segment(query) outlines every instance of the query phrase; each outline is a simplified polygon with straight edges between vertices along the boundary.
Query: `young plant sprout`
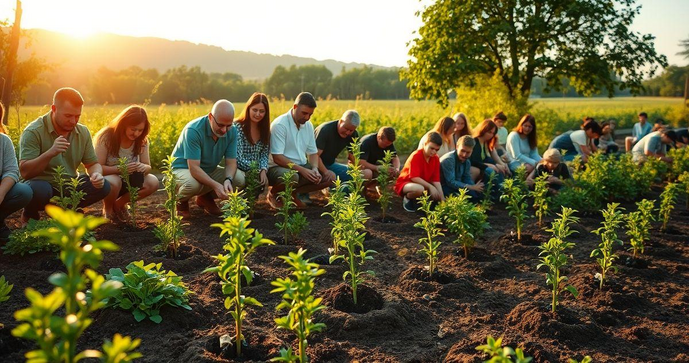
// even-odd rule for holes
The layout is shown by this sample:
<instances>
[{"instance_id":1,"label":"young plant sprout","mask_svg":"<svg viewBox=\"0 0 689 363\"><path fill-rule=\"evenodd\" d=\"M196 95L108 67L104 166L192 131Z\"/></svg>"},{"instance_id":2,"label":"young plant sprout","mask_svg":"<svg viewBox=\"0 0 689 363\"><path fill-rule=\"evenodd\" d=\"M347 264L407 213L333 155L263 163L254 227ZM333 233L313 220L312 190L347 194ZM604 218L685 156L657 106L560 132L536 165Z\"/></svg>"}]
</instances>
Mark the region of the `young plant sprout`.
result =
<instances>
[{"instance_id":1,"label":"young plant sprout","mask_svg":"<svg viewBox=\"0 0 689 363\"><path fill-rule=\"evenodd\" d=\"M175 176L172 169L172 165L176 158L172 156L168 156L163 162L164 165L162 171L164 176L163 185L167 195L167 199L164 204L165 209L168 211L169 217L164 223L157 225L153 231L154 235L162 242L156 248L159 250L168 252L175 259L181 244L181 239L184 235L182 228L182 217L178 215L177 210L178 197L176 187Z\"/></svg>"},{"instance_id":2,"label":"young plant sprout","mask_svg":"<svg viewBox=\"0 0 689 363\"><path fill-rule=\"evenodd\" d=\"M548 195L549 189L547 180L549 176L546 174L538 176L535 180L534 189L531 193L532 198L533 196L534 202L535 214L538 219L538 226L541 227L542 225L543 218L548 215L549 209L550 199Z\"/></svg>"},{"instance_id":3,"label":"young plant sprout","mask_svg":"<svg viewBox=\"0 0 689 363\"><path fill-rule=\"evenodd\" d=\"M653 215L654 203L649 200L644 199L636 203L637 207L637 211L629 213L626 218L627 226L627 234L630 239L630 249L633 253L633 258L637 258L639 253L643 254L645 247L645 241L649 240L651 223L655 220Z\"/></svg>"},{"instance_id":4,"label":"young plant sprout","mask_svg":"<svg viewBox=\"0 0 689 363\"><path fill-rule=\"evenodd\" d=\"M325 274L325 270L319 268L319 265L304 259L305 249L300 249L297 253L291 252L286 256L280 256L290 267L293 277L279 278L270 284L276 287L270 293L282 293L282 301L277 305L276 310L289 309L288 315L274 319L279 328L288 330L297 334L299 350L297 355L291 348L280 350L280 357L272 358L272 362L297 362L304 363L309 361L305 351L308 345L308 338L312 333L322 331L326 324L313 322L313 315L326 307L321 304L322 299L313 296L315 277Z\"/></svg>"},{"instance_id":5,"label":"young plant sprout","mask_svg":"<svg viewBox=\"0 0 689 363\"><path fill-rule=\"evenodd\" d=\"M339 212L346 209L348 200L346 190L346 185L342 184L341 180L337 178L332 189L327 205L331 207L331 212L326 212L322 213L322 216L329 216L332 218L331 227L332 225L331 234L333 241L333 247L330 251L332 255L339 255L339 245L342 238L342 229L345 225L341 218L345 215Z\"/></svg>"},{"instance_id":6,"label":"young plant sprout","mask_svg":"<svg viewBox=\"0 0 689 363\"><path fill-rule=\"evenodd\" d=\"M290 239L290 237L295 238L307 227L308 223L303 213L301 212L292 213L292 209L296 208L296 203L293 201L294 185L292 178L297 174L297 170L291 169L292 164L290 164L290 169L281 176L281 180L285 187L285 189L278 193L278 198L282 201L282 205L276 214L278 218L282 218L282 222L276 222L275 225L279 230L283 231L283 235L284 243L287 244Z\"/></svg>"},{"instance_id":7,"label":"young plant sprout","mask_svg":"<svg viewBox=\"0 0 689 363\"><path fill-rule=\"evenodd\" d=\"M228 200L224 202L221 208L223 212L223 218L234 217L241 218L249 215L250 209L248 200L244 197L245 195L245 191L240 191L236 188L232 193L228 193Z\"/></svg>"},{"instance_id":8,"label":"young plant sprout","mask_svg":"<svg viewBox=\"0 0 689 363\"><path fill-rule=\"evenodd\" d=\"M125 183L126 189L129 194L130 203L129 204L130 222L133 227L137 227L137 213L138 209L137 207L138 195L140 188L132 186L130 180L130 175L127 168L128 159L123 157L118 159L118 164L117 166L121 176Z\"/></svg>"},{"instance_id":9,"label":"young plant sprout","mask_svg":"<svg viewBox=\"0 0 689 363\"><path fill-rule=\"evenodd\" d=\"M614 265L614 261L619 257L613 251L613 246L617 244L622 245L623 243L618 237L617 231L621 226L624 221L624 216L622 212L625 208L618 208L620 203L610 203L606 210L601 211L604 218L601 227L593 232L601 237L601 242L598 247L592 251L590 257L597 257L596 260L601 268L600 281L600 289L602 290L608 271L618 272L618 268Z\"/></svg>"},{"instance_id":10,"label":"young plant sprout","mask_svg":"<svg viewBox=\"0 0 689 363\"><path fill-rule=\"evenodd\" d=\"M5 276L0 276L0 303L4 302L8 300L10 296L10 293L13 287L13 285L6 281ZM0 324L0 328L1 330L4 326L1 322Z\"/></svg>"},{"instance_id":11,"label":"young plant sprout","mask_svg":"<svg viewBox=\"0 0 689 363\"><path fill-rule=\"evenodd\" d=\"M476 239L483 235L484 231L488 226L487 220L487 216L484 209L476 206L470 202L470 198L466 193L466 189L460 189L458 194L448 197L441 206L440 210L449 231L457 237L454 242L463 246L465 258L468 258L469 250L475 246Z\"/></svg>"},{"instance_id":12,"label":"young plant sprout","mask_svg":"<svg viewBox=\"0 0 689 363\"><path fill-rule=\"evenodd\" d=\"M685 198L686 202L685 208L689 210L689 172L685 172L681 174L678 178L678 182L681 184L684 189Z\"/></svg>"},{"instance_id":13,"label":"young plant sprout","mask_svg":"<svg viewBox=\"0 0 689 363\"><path fill-rule=\"evenodd\" d=\"M255 205L258 200L260 194L263 186L260 182L260 172L257 161L253 161L250 165L249 169L246 173L246 185L244 190L248 209L249 217L252 218L254 217Z\"/></svg>"},{"instance_id":14,"label":"young plant sprout","mask_svg":"<svg viewBox=\"0 0 689 363\"><path fill-rule=\"evenodd\" d=\"M420 222L415 223L414 227L423 229L426 234L427 235L419 240L420 244L423 246L420 252L421 253L425 254L429 262L429 274L432 276L436 268L438 257L438 250L442 242L439 237L444 235L439 227L442 223L440 214L438 210L433 210L433 202L427 192L424 191L424 195L419 200L421 207L418 209L425 213Z\"/></svg>"},{"instance_id":15,"label":"young plant sprout","mask_svg":"<svg viewBox=\"0 0 689 363\"><path fill-rule=\"evenodd\" d=\"M378 201L381 207L382 215L382 221L385 221L387 210L388 212L393 193L391 186L394 181L390 172L392 165L392 160L396 154L389 150L385 150L384 157L380 162L381 166L378 176L376 178L380 194Z\"/></svg>"},{"instance_id":16,"label":"young plant sprout","mask_svg":"<svg viewBox=\"0 0 689 363\"><path fill-rule=\"evenodd\" d=\"M235 321L235 343L237 357L241 356L241 348L244 337L242 330L242 324L246 316L245 308L249 305L262 306L260 302L254 298L242 294L241 286L243 276L248 286L253 281L253 273L245 262L248 256L261 246L275 244L271 241L263 238L262 234L249 227L250 221L236 216L231 216L224 219L223 223L212 224L211 226L221 229L220 236L227 236L226 242L222 248L228 253L215 256L219 265L203 271L217 273L222 281L221 285L223 294L227 296L224 303L225 309L232 309L231 314Z\"/></svg>"},{"instance_id":17,"label":"young plant sprout","mask_svg":"<svg viewBox=\"0 0 689 363\"><path fill-rule=\"evenodd\" d=\"M84 191L78 190L78 188L81 182L78 178L71 178L67 182L63 165L58 165L55 169L54 181L57 186L58 195L51 198L51 202L63 209L68 209L74 211L76 211L80 202L82 201L86 194Z\"/></svg>"},{"instance_id":18,"label":"young plant sprout","mask_svg":"<svg viewBox=\"0 0 689 363\"><path fill-rule=\"evenodd\" d=\"M571 230L570 225L580 220L572 214L577 211L570 208L562 207L562 213L557 215L561 218L555 219L552 223L552 227L546 231L552 233L552 237L540 247L541 263L536 268L547 267L546 278L546 283L552 286L552 312L555 312L558 305L559 296L563 290L569 291L573 296L577 297L578 293L575 287L571 285L567 285L568 278L565 276L561 276L561 268L567 264L568 260L565 250L573 248L575 244L565 240L570 236L577 231Z\"/></svg>"},{"instance_id":19,"label":"young plant sprout","mask_svg":"<svg viewBox=\"0 0 689 363\"><path fill-rule=\"evenodd\" d=\"M483 210L487 211L491 209L493 204L493 200L492 198L493 194L493 190L496 186L495 184L495 180L497 177L497 173L491 173L486 183L485 182L485 187L483 193L483 197L480 204Z\"/></svg>"},{"instance_id":20,"label":"young plant sprout","mask_svg":"<svg viewBox=\"0 0 689 363\"><path fill-rule=\"evenodd\" d=\"M526 194L520 184L519 184L513 179L506 179L503 184L504 192L500 199L506 203L506 208L509 212L510 216L514 217L516 224L517 240L521 242L521 233L523 226L525 220L530 217L527 212Z\"/></svg>"},{"instance_id":21,"label":"young plant sprout","mask_svg":"<svg viewBox=\"0 0 689 363\"><path fill-rule=\"evenodd\" d=\"M518 348L514 349L508 346L502 347L502 338L494 339L492 336L488 335L486 344L476 347L476 350L478 350L489 356L492 359L485 361L491 363L528 363L532 361L532 357L525 357L525 354L522 349Z\"/></svg>"},{"instance_id":22,"label":"young plant sprout","mask_svg":"<svg viewBox=\"0 0 689 363\"><path fill-rule=\"evenodd\" d=\"M661 199L659 213L662 223L661 231L665 231L667 229L667 225L670 219L671 213L674 208L677 198L679 194L679 184L675 183L668 183L665 188L665 190L661 193L660 198Z\"/></svg>"}]
</instances>

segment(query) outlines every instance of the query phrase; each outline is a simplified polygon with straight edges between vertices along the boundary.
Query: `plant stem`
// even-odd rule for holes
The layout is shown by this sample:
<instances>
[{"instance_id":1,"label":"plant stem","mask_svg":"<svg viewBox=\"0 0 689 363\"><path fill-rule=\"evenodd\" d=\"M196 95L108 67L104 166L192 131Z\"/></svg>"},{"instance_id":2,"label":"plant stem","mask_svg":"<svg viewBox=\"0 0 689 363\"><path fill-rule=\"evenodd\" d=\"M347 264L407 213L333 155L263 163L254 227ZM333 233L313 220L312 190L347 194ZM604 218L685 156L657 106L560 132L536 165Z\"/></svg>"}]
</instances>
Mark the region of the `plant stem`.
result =
<instances>
[{"instance_id":1,"label":"plant stem","mask_svg":"<svg viewBox=\"0 0 689 363\"><path fill-rule=\"evenodd\" d=\"M236 346L237 357L241 356L242 331L241 333L242 314L240 301L241 291L241 268L243 264L241 256L240 257L236 267L236 274L237 278L235 290L235 300L236 324L236 338L235 342Z\"/></svg>"}]
</instances>

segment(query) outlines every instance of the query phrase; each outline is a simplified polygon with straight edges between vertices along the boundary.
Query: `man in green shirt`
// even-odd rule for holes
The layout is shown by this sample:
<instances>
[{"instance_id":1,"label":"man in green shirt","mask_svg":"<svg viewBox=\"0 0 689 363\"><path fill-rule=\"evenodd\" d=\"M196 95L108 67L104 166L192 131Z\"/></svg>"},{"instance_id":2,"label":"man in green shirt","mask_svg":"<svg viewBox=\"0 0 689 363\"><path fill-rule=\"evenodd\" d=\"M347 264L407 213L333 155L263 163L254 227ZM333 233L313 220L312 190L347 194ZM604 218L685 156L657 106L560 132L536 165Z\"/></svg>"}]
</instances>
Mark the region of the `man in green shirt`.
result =
<instances>
[{"instance_id":1,"label":"man in green shirt","mask_svg":"<svg viewBox=\"0 0 689 363\"><path fill-rule=\"evenodd\" d=\"M86 193L79 205L80 209L103 199L110 192L110 187L102 175L102 167L97 161L90 133L87 127L78 123L80 118L84 101L80 93L72 88L61 88L54 94L51 111L32 122L24 129L20 138L19 168L21 176L33 191L33 200L23 209L22 220L25 224L30 219L40 219L39 213L58 192L55 180L56 168L61 165L67 178L79 178L81 183L78 189ZM82 163L88 174L78 175L77 168Z\"/></svg>"}]
</instances>

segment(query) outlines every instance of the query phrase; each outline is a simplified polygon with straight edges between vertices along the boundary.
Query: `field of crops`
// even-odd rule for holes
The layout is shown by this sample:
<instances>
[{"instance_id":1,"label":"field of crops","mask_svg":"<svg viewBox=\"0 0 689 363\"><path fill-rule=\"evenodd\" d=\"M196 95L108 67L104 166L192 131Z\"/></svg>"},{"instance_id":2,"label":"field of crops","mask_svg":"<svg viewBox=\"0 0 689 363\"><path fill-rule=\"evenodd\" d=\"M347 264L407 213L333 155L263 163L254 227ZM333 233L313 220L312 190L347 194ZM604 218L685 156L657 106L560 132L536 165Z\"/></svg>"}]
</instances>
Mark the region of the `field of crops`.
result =
<instances>
[{"instance_id":1,"label":"field of crops","mask_svg":"<svg viewBox=\"0 0 689 363\"><path fill-rule=\"evenodd\" d=\"M592 98L588 99L545 99L533 100L532 112L537 119L539 145L545 148L555 135L579 126L580 120L586 115L600 120L613 119L618 120L620 128L630 128L637 119L636 115L641 111L647 112L651 120L661 117L676 125L686 126L689 122L689 111L682 107L682 100L670 98ZM396 128L398 140L396 146L400 154L406 155L415 149L421 136L432 127L439 118L463 110L459 105L451 105L451 109L442 109L431 101L340 101L322 100L311 119L316 126L322 122L338 119L345 110L353 108L360 112L363 121L359 130L360 136L375 131L381 126L390 125ZM164 157L170 154L182 128L190 120L209 112L211 104L190 104L186 105L151 105L147 107L152 124L151 137L151 157L154 167L159 168ZM81 119L89 128L93 134L116 115L125 106L115 105L100 106L85 106ZM39 107L25 107L10 111L10 135L16 143L20 131L26 124L47 111L49 106ZM472 127L484 118L491 117L497 110L472 110L467 114ZM287 111L291 106L291 101L273 100L271 104L271 119ZM508 114L507 129L516 126L520 116ZM244 105L237 102L236 107L239 112Z\"/></svg>"}]
</instances>

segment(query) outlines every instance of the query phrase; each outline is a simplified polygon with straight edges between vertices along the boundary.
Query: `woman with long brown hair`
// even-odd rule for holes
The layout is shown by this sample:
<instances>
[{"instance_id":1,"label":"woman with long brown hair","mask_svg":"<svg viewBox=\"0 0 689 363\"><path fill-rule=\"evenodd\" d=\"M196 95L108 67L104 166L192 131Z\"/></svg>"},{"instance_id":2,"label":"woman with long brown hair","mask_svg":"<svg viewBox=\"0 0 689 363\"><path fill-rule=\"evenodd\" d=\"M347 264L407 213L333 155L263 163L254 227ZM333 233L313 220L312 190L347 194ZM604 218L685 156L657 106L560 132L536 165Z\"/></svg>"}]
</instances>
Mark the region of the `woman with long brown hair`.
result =
<instances>
[{"instance_id":1,"label":"woman with long brown hair","mask_svg":"<svg viewBox=\"0 0 689 363\"><path fill-rule=\"evenodd\" d=\"M251 168L254 162L259 171L259 181L265 188L268 184L267 174L270 138L270 117L269 102L267 97L264 93L254 92L247 102L243 110L235 120L233 125L237 130L237 170L234 180L234 185L241 188L246 184L246 174Z\"/></svg>"},{"instance_id":2,"label":"woman with long brown hair","mask_svg":"<svg viewBox=\"0 0 689 363\"><path fill-rule=\"evenodd\" d=\"M31 202L33 196L33 192L29 185L23 183L19 183L19 178L20 174L16 156L14 146L10 138L6 134L2 122L0 121L0 241L3 242L8 240L11 231L5 223L5 219L11 214L23 208ZM4 107L0 103L0 119L2 121L5 112Z\"/></svg>"},{"instance_id":3,"label":"woman with long brown hair","mask_svg":"<svg viewBox=\"0 0 689 363\"><path fill-rule=\"evenodd\" d=\"M497 126L491 119L485 119L474 131L474 138L476 142L470 159L472 167L472 177L477 181L482 174L485 183L492 173L497 173L497 185L501 185L505 176L511 175L509 168L501 159L498 155L496 150L497 138Z\"/></svg>"},{"instance_id":4,"label":"woman with long brown hair","mask_svg":"<svg viewBox=\"0 0 689 363\"><path fill-rule=\"evenodd\" d=\"M452 118L448 117L441 117L436 123L433 129L424 135L420 141L417 149L422 149L426 143L428 139L428 135L432 132L436 132L441 135L442 141L442 145L440 145L440 149L437 153L438 156L441 157L447 153L455 150L455 143L453 139L454 128L455 122Z\"/></svg>"},{"instance_id":5,"label":"woman with long brown hair","mask_svg":"<svg viewBox=\"0 0 689 363\"><path fill-rule=\"evenodd\" d=\"M535 119L531 114L527 114L522 117L520 121L507 138L506 148L509 156L512 161L509 165L511 171L513 172L522 165L525 166L527 176L531 173L541 159L541 157L538 152L537 145L536 124Z\"/></svg>"},{"instance_id":6,"label":"woman with long brown hair","mask_svg":"<svg viewBox=\"0 0 689 363\"><path fill-rule=\"evenodd\" d=\"M467 118L465 114L461 112L457 112L453 117L454 121L455 121L452 138L455 146L460 138L465 135L472 135L472 131L469 123Z\"/></svg>"},{"instance_id":7,"label":"woman with long brown hair","mask_svg":"<svg viewBox=\"0 0 689 363\"><path fill-rule=\"evenodd\" d=\"M126 210L126 206L130 199L125 183L118 168L119 158L127 158L127 170L129 174L129 181L132 186L140 188L137 198L140 200L150 195L158 189L159 185L157 177L150 173L151 169L150 161L148 136L150 129L150 123L145 109L140 106L133 105L126 108L111 121L109 125L99 131L95 136L95 150L98 161L102 166L105 179L109 182L111 187L110 192L103 201L104 207L103 212L106 219L124 221L128 219L128 214Z\"/></svg>"}]
</instances>

